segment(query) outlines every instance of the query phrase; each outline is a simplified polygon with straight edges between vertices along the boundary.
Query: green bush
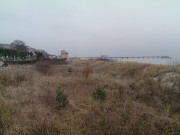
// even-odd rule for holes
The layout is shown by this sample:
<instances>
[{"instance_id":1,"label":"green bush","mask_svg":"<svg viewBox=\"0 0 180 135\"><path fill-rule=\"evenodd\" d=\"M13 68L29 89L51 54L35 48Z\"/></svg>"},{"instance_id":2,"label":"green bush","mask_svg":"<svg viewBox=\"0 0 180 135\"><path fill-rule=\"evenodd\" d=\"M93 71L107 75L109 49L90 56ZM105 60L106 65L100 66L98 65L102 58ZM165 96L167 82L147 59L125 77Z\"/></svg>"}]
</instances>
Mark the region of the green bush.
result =
<instances>
[{"instance_id":1,"label":"green bush","mask_svg":"<svg viewBox=\"0 0 180 135\"><path fill-rule=\"evenodd\" d=\"M104 101L106 98L106 94L104 90L105 89L97 88L96 88L92 95L96 100Z\"/></svg>"},{"instance_id":2,"label":"green bush","mask_svg":"<svg viewBox=\"0 0 180 135\"><path fill-rule=\"evenodd\" d=\"M70 66L68 69L69 74L70 73L72 72L72 68Z\"/></svg>"},{"instance_id":3,"label":"green bush","mask_svg":"<svg viewBox=\"0 0 180 135\"><path fill-rule=\"evenodd\" d=\"M57 94L56 98L56 102L57 106L56 107L58 110L65 107L68 103L67 95L65 93L64 95L64 90L60 90L62 89L59 87L56 92Z\"/></svg>"}]
</instances>

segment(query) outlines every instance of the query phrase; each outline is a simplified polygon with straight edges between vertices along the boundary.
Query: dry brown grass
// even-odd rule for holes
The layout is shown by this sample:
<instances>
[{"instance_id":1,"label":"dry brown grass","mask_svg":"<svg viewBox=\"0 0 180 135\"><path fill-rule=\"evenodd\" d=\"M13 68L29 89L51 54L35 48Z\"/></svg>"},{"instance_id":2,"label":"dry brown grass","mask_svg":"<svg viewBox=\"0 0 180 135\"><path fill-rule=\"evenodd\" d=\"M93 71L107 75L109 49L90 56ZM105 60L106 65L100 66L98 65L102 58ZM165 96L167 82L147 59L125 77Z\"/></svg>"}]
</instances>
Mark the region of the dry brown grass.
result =
<instances>
[{"instance_id":1,"label":"dry brown grass","mask_svg":"<svg viewBox=\"0 0 180 135\"><path fill-rule=\"evenodd\" d=\"M91 67L87 67L83 69L82 74L86 79L88 78L91 73L93 73L93 68Z\"/></svg>"},{"instance_id":2,"label":"dry brown grass","mask_svg":"<svg viewBox=\"0 0 180 135\"><path fill-rule=\"evenodd\" d=\"M179 127L180 125L180 81L179 76L174 78L166 79L167 82L163 82L164 80L163 76L167 73L175 73L180 74L180 71L179 67L133 63L119 62L108 62L84 60L71 60L67 65L57 64L52 64L47 66L47 63L42 63L34 65L13 66L0 69L0 126L1 124L0 134L4 134L6 135L13 134L40 135L38 134L53 135L85 135L120 135L118 134L133 135L176 134L180 133ZM56 89L60 86L64 89L64 93L68 95L69 104L64 108L58 111L55 107L56 101ZM106 99L103 103L93 99L92 94L95 88L103 88L107 95ZM89 77L85 78L83 73L87 69ZM72 73L68 74L68 67L72 67ZM174 84L168 87L163 83L170 83ZM89 69L87 67L91 67L94 71L89 73Z\"/></svg>"}]
</instances>

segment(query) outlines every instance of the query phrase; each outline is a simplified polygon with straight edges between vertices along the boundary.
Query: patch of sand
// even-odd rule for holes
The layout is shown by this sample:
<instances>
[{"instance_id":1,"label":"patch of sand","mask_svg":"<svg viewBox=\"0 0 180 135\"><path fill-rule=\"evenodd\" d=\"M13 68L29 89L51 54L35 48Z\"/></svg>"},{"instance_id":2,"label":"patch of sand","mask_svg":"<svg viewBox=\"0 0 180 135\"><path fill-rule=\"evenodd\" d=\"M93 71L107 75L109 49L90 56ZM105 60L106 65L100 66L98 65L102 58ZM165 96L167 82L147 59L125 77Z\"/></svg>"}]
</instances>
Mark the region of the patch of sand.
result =
<instances>
[{"instance_id":1,"label":"patch of sand","mask_svg":"<svg viewBox=\"0 0 180 135\"><path fill-rule=\"evenodd\" d=\"M166 87L172 88L175 82L173 81L180 77L180 74L178 73L172 72L168 72L170 73L166 73L161 76L155 77L154 80L158 81L164 86L168 86Z\"/></svg>"}]
</instances>

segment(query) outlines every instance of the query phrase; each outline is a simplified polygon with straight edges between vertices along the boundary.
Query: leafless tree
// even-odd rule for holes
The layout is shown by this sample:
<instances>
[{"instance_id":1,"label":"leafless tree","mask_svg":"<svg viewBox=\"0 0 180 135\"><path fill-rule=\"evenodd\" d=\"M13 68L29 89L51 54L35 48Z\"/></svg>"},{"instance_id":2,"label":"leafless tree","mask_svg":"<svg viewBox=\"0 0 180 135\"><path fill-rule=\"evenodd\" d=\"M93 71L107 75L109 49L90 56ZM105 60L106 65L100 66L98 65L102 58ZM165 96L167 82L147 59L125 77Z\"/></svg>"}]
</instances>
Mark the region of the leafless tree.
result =
<instances>
[{"instance_id":1,"label":"leafless tree","mask_svg":"<svg viewBox=\"0 0 180 135\"><path fill-rule=\"evenodd\" d=\"M16 40L11 43L11 44L13 48L14 49L18 51L24 52L28 50L25 42L20 40Z\"/></svg>"}]
</instances>

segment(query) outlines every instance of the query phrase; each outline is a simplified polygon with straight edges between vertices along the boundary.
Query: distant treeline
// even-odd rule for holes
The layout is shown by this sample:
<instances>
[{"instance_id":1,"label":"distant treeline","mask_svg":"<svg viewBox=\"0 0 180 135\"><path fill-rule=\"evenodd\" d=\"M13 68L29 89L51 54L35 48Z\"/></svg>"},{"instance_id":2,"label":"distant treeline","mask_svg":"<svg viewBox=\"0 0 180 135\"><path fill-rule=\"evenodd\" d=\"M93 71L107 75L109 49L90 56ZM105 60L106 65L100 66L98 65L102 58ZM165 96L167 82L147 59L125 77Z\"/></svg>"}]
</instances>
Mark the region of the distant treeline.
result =
<instances>
[{"instance_id":1,"label":"distant treeline","mask_svg":"<svg viewBox=\"0 0 180 135\"><path fill-rule=\"evenodd\" d=\"M28 58L33 56L33 53L31 52L22 52L14 50L8 49L0 48L0 58L4 57L7 58L7 55L9 60L14 60L15 58L15 60L19 59L22 60L26 60Z\"/></svg>"}]
</instances>

